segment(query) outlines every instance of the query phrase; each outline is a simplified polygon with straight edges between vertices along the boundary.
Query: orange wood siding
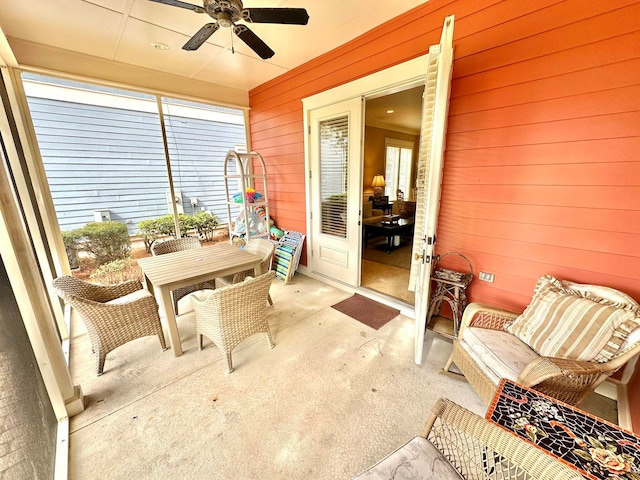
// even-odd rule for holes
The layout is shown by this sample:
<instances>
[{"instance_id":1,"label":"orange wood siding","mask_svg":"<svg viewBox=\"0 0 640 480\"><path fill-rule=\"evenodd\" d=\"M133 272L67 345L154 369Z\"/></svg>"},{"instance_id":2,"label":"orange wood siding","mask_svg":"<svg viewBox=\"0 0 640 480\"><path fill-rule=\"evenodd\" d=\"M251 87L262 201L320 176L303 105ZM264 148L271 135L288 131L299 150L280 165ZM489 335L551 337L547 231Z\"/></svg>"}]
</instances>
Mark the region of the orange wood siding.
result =
<instances>
[{"instance_id":1,"label":"orange wood siding","mask_svg":"<svg viewBox=\"0 0 640 480\"><path fill-rule=\"evenodd\" d=\"M281 227L305 231L304 161L301 99L426 53L430 44L438 43L444 17L455 13L454 62L437 250L437 254L456 250L471 259L475 270L494 273L495 283L473 281L468 293L471 301L486 302L520 310L529 302L536 280L544 273L582 283L596 283L620 289L640 301L640 62L640 1L618 0L592 2L551 0L533 2L526 0L433 0L376 28L349 43L250 91L250 120L253 148L262 153L270 167L270 189L274 191L272 212ZM630 389L632 406L640 400L640 373L636 372ZM640 409L632 413L635 426L640 429Z\"/></svg>"}]
</instances>

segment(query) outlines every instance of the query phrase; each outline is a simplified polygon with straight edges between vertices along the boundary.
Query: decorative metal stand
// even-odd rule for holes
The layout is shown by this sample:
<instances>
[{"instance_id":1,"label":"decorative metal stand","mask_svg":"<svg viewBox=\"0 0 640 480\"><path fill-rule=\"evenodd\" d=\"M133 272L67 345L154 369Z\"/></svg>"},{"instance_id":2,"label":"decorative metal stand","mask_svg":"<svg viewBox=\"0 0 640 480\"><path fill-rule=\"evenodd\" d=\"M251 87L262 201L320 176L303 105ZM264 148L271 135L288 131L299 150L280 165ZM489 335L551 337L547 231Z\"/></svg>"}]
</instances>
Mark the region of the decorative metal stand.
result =
<instances>
[{"instance_id":1,"label":"decorative metal stand","mask_svg":"<svg viewBox=\"0 0 640 480\"><path fill-rule=\"evenodd\" d=\"M431 279L434 283L434 290L431 297L427 318L427 327L449 338L457 337L463 311L467 304L466 290L473 278L473 269L470 261L462 254L455 252L450 252L437 257ZM439 263L448 255L455 255L461 257L469 266L469 272L462 272L438 267ZM442 302L448 302L452 312L452 318L448 318L441 315Z\"/></svg>"}]
</instances>

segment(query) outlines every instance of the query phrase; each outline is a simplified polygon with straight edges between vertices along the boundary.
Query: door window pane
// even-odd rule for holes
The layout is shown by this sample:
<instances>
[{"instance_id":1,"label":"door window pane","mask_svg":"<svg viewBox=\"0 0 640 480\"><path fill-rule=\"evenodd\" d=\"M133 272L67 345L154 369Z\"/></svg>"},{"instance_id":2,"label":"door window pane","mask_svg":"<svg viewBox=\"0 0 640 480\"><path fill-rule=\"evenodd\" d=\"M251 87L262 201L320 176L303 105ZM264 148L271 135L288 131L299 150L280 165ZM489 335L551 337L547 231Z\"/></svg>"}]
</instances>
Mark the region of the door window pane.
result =
<instances>
[{"instance_id":1,"label":"door window pane","mask_svg":"<svg viewBox=\"0 0 640 480\"><path fill-rule=\"evenodd\" d=\"M348 116L344 115L333 119L320 122L320 176L321 214L321 233L346 238L347 226L347 192L348 178L347 174L348 160Z\"/></svg>"}]
</instances>

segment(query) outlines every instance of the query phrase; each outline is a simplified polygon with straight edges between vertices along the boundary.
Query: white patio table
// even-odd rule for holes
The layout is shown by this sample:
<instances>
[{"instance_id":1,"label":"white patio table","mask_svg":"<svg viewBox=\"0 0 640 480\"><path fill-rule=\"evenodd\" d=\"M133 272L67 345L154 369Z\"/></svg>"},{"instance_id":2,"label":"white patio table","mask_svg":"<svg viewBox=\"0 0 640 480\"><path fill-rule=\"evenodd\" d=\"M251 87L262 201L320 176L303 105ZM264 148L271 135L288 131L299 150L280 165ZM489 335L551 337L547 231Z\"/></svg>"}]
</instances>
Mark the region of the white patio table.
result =
<instances>
[{"instance_id":1,"label":"white patio table","mask_svg":"<svg viewBox=\"0 0 640 480\"><path fill-rule=\"evenodd\" d=\"M175 356L179 356L183 353L178 330L176 318L173 310L170 291L178 288L200 283L243 271L253 269L256 276L261 273L261 258L227 243L221 243L206 247L164 254L157 256L139 259L138 263L143 273L147 289L154 294L164 313L171 347Z\"/></svg>"}]
</instances>

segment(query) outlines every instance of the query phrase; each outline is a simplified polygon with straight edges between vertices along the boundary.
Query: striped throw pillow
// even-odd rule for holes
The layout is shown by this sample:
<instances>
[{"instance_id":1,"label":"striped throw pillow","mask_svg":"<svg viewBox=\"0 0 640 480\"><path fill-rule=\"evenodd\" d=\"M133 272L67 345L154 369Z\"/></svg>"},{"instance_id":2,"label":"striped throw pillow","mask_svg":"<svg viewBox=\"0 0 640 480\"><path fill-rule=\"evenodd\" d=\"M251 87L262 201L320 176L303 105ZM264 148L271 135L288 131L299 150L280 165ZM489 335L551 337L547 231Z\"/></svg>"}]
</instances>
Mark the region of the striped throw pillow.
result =
<instances>
[{"instance_id":1,"label":"striped throw pillow","mask_svg":"<svg viewBox=\"0 0 640 480\"><path fill-rule=\"evenodd\" d=\"M633 308L623 308L618 304L613 304L605 299L597 297L587 298L579 292L565 287L564 283L549 275L540 278L535 288L532 300L525 311L506 329L543 356L556 357L587 361L606 362L616 354L628 332L640 324L640 312ZM572 285L569 281L565 285Z\"/></svg>"}]
</instances>

